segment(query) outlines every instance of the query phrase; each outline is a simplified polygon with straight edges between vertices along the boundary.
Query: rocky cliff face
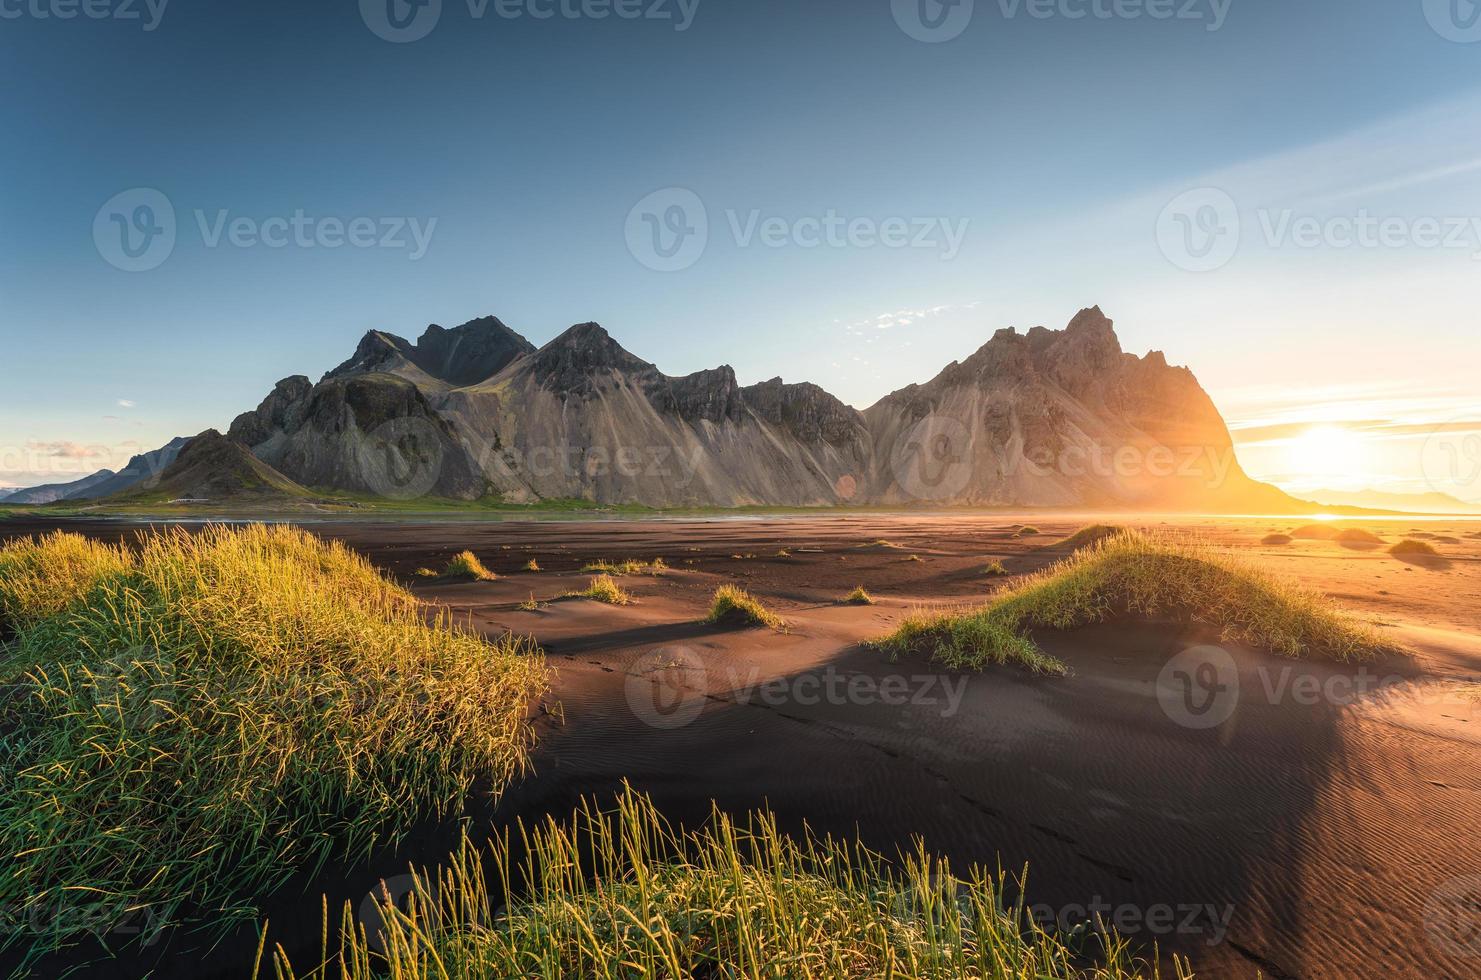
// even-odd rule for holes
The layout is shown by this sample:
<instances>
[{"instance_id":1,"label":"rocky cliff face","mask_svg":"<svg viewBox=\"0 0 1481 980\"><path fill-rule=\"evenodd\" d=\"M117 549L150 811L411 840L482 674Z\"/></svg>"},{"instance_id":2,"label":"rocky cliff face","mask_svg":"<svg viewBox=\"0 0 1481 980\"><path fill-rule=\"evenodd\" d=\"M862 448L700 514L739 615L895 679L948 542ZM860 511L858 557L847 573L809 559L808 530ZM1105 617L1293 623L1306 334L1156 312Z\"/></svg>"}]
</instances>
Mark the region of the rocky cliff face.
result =
<instances>
[{"instance_id":1,"label":"rocky cliff face","mask_svg":"<svg viewBox=\"0 0 1481 980\"><path fill-rule=\"evenodd\" d=\"M1235 461L1229 433L1213 404L1188 370L1169 366L1158 351L1141 358L1122 351L1110 320L1097 308L1081 311L1064 330L1000 330L972 356L949 365L931 381L896 391L861 413L812 384L786 384L779 378L742 388L728 365L675 378L625 350L597 323L578 324L537 350L492 316L449 330L432 326L415 345L381 331L367 334L353 356L315 385L302 376L282 380L257 409L236 419L229 436L299 484L403 497L426 495L470 499L493 493L512 503L564 497L661 507L836 504L1145 507L1205 509L1288 508L1289 498L1248 478Z\"/></svg>"}]
</instances>

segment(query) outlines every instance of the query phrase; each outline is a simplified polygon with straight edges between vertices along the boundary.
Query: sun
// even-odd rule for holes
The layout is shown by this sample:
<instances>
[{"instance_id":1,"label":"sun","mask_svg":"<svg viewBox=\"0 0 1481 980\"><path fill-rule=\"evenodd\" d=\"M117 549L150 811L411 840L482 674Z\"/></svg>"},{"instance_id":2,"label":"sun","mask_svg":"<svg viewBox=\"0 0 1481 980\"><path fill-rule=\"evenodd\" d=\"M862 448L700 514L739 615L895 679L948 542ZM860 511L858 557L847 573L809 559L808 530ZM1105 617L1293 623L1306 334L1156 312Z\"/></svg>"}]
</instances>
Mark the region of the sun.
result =
<instances>
[{"instance_id":1,"label":"sun","mask_svg":"<svg viewBox=\"0 0 1481 980\"><path fill-rule=\"evenodd\" d=\"M1351 430L1335 425L1315 425L1292 440L1289 447L1291 469L1308 477L1350 480L1366 471L1366 447L1363 440Z\"/></svg>"}]
</instances>

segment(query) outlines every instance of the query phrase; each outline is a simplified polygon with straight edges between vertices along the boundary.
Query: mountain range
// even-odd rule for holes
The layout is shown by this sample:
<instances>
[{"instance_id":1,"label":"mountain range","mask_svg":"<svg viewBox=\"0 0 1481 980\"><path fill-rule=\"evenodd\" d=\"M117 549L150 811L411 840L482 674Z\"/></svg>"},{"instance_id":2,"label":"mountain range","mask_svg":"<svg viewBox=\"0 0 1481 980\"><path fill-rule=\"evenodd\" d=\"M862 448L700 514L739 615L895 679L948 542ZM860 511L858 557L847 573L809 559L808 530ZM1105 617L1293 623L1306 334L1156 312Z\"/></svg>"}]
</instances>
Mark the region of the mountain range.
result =
<instances>
[{"instance_id":1,"label":"mountain range","mask_svg":"<svg viewBox=\"0 0 1481 980\"><path fill-rule=\"evenodd\" d=\"M279 381L255 409L237 416L224 435L213 431L171 445L57 499L92 499L98 489L130 499L335 494L527 503L568 499L661 507L826 506L985 506L1127 508L1259 512L1311 509L1241 470L1227 426L1191 372L1154 351L1142 357L1122 351L1111 321L1097 307L1080 311L1064 329L999 330L967 359L949 364L932 379L894 392L860 412L813 384L770 380L742 387L729 365L673 377L626 350L596 323L576 324L540 348L492 316L447 329L433 324L414 343L382 330L367 332L351 356L316 382L301 374Z\"/></svg>"}]
</instances>

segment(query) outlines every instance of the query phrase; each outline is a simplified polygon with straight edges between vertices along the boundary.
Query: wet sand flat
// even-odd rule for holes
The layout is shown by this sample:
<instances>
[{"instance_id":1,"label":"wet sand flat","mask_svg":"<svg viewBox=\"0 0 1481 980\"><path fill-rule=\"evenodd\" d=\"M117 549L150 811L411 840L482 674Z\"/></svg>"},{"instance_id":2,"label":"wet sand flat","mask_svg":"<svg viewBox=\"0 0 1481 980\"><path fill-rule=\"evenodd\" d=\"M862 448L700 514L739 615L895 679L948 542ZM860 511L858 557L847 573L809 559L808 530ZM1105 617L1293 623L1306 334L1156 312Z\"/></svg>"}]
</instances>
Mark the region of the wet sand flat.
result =
<instances>
[{"instance_id":1,"label":"wet sand flat","mask_svg":"<svg viewBox=\"0 0 1481 980\"><path fill-rule=\"evenodd\" d=\"M548 652L553 689L537 719L536 767L491 810L474 808L477 826L569 810L582 794L611 795L625 779L681 822L703 820L712 799L729 811L770 805L786 827L854 835L890 855L920 836L961 870L974 863L1014 871L1030 865L1026 898L1042 918L1066 925L1097 915L1135 940L1191 956L1200 977L1465 977L1481 972L1481 851L1473 832L1481 804L1481 712L1465 692L1481 675L1481 522L1347 519L1390 542L1426 534L1443 557L1417 560L1314 538L1265 546L1265 535L1298 529L1300 519L1126 518L1120 522L1198 536L1237 548L1324 593L1413 648L1415 657L1360 668L1296 662L1220 643L1214 630L1167 623L1116 623L1036 637L1073 672L1047 679L1010 667L962 674L909 658L893 662L866 645L918 605L968 607L1067 554L1052 543L1090 520L1075 515L809 517L702 521L311 524L312 531L350 544L420 594L489 634L532 634ZM440 838L432 833L363 869L321 876L268 902L276 941L318 949L319 891L357 902L378 876L403 872L408 858L435 861ZM741 584L790 621L788 633L701 624L712 590L724 583ZM618 576L637 601L621 608L561 595L584 586L586 562L662 557L666 574ZM234 940L209 955L174 943L159 975L242 976ZM470 548L500 579L456 584L415 577ZM0 537L64 526L102 538L130 537L139 525L100 521L39 523L0 521ZM1229 669L1207 690L1186 683L1210 657ZM857 584L877 597L872 607L838 603ZM988 560L1001 560L1008 577L983 575Z\"/></svg>"}]
</instances>

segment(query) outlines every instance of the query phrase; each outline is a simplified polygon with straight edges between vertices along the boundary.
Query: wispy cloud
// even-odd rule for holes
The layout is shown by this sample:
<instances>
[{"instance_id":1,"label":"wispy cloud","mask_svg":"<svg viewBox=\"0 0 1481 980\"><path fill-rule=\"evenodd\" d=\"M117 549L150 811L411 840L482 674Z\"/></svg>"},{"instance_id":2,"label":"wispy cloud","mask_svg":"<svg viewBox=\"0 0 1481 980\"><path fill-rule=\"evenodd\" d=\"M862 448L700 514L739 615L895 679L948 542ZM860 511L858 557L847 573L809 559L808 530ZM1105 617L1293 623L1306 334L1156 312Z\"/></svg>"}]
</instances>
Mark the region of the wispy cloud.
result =
<instances>
[{"instance_id":1,"label":"wispy cloud","mask_svg":"<svg viewBox=\"0 0 1481 980\"><path fill-rule=\"evenodd\" d=\"M98 445L86 445L69 441L40 442L34 441L27 444L28 450L40 456L58 459L91 459L110 456L109 447Z\"/></svg>"}]
</instances>

